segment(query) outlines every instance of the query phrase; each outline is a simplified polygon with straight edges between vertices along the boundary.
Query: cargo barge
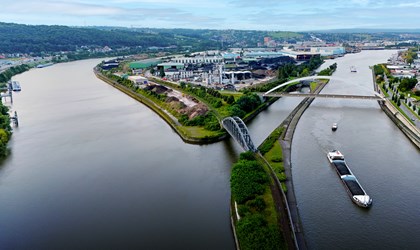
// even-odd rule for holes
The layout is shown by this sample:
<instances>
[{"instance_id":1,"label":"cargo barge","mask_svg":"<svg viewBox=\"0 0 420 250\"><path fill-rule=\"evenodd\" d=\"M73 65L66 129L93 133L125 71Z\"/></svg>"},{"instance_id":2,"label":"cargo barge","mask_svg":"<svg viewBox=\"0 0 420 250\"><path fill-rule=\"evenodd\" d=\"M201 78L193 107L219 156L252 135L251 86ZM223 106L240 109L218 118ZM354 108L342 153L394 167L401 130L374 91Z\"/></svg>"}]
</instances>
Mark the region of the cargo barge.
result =
<instances>
[{"instance_id":1,"label":"cargo barge","mask_svg":"<svg viewBox=\"0 0 420 250\"><path fill-rule=\"evenodd\" d=\"M350 169L347 165L344 159L344 155L337 150L333 150L327 153L327 157L329 161L336 171L345 187L347 192L354 203L361 207L365 207L366 208L371 206L373 200L369 196L361 186L357 179L353 174Z\"/></svg>"}]
</instances>

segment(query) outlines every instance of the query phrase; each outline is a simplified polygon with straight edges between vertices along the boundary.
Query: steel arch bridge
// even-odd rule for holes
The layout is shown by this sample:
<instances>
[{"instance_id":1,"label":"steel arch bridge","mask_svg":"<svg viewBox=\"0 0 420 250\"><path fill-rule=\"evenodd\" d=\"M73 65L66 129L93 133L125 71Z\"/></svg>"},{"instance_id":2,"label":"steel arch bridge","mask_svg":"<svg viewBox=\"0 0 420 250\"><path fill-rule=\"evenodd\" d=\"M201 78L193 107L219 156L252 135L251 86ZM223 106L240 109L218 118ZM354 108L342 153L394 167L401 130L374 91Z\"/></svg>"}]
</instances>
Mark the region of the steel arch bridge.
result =
<instances>
[{"instance_id":1,"label":"steel arch bridge","mask_svg":"<svg viewBox=\"0 0 420 250\"><path fill-rule=\"evenodd\" d=\"M250 134L248 129L245 124L240 118L235 116L236 117L228 117L223 119L222 122L223 127L227 130L227 131L240 145L245 151L248 151L257 152L257 149L255 147L253 142L252 142Z\"/></svg>"}]
</instances>

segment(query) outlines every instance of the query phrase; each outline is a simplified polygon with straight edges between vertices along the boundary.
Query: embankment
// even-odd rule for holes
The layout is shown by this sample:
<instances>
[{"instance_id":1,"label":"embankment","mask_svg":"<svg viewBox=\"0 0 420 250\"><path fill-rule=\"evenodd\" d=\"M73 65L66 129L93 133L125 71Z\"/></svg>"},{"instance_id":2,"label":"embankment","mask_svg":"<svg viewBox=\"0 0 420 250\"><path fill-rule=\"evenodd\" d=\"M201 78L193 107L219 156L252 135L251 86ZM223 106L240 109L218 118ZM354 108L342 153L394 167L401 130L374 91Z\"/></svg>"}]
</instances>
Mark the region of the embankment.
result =
<instances>
[{"instance_id":1,"label":"embankment","mask_svg":"<svg viewBox=\"0 0 420 250\"><path fill-rule=\"evenodd\" d=\"M385 98L386 99L378 101L381 108L385 113L396 125L408 138L420 151L420 132L418 128L409 121L407 119L404 115L400 113L400 111L395 108L391 102L391 101ZM380 94L381 96L385 96L381 89L377 86L376 79L373 69L372 68L372 73L374 90Z\"/></svg>"},{"instance_id":2,"label":"embankment","mask_svg":"<svg viewBox=\"0 0 420 250\"><path fill-rule=\"evenodd\" d=\"M100 73L98 70L94 69L94 73L98 78L114 87L136 100L142 103L151 109L163 119L168 123L171 127L186 143L197 144L202 144L211 143L223 140L227 137L227 134L222 135L217 137L195 138L189 136L182 130L178 127L182 126L175 117L168 112L157 105L149 99L139 94L132 91L126 87L109 79Z\"/></svg>"}]
</instances>

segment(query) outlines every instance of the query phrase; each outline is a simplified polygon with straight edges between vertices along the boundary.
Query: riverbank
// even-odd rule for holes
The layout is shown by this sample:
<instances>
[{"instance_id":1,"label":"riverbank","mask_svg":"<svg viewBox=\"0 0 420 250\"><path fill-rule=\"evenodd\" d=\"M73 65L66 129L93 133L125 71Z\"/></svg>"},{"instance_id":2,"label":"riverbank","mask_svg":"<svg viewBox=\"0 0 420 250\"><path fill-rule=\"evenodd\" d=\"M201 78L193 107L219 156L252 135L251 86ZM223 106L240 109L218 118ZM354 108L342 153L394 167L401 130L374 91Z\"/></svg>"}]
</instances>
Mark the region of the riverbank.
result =
<instances>
[{"instance_id":1,"label":"riverbank","mask_svg":"<svg viewBox=\"0 0 420 250\"><path fill-rule=\"evenodd\" d=\"M213 143L222 140L226 138L228 134L224 133L213 137L208 137L198 138L189 136L185 130L175 117L164 109L159 106L149 99L140 94L135 93L128 88L116 82L109 79L102 74L95 68L94 71L95 74L98 78L138 101L145 105L161 117L181 138L184 142L194 144L200 144Z\"/></svg>"},{"instance_id":2,"label":"riverbank","mask_svg":"<svg viewBox=\"0 0 420 250\"><path fill-rule=\"evenodd\" d=\"M386 94L382 90L376 81L376 75L372 67L372 73L374 90L382 96L383 100L378 101L381 108L384 112L397 126L407 137L420 151L420 131L412 122L407 119L406 115L401 113L391 102L388 98Z\"/></svg>"},{"instance_id":3,"label":"riverbank","mask_svg":"<svg viewBox=\"0 0 420 250\"><path fill-rule=\"evenodd\" d=\"M138 91L134 91L130 86L124 86L127 84L122 84L113 79L111 79L100 72L98 68L94 68L94 72L96 77L102 80L145 105L151 109L167 122L171 127L182 139L185 142L193 144L207 144L217 142L226 139L229 134L221 127L217 128L221 128L215 131L207 129L207 126L189 125L182 120L179 120L176 115L168 111L165 106L161 106L158 99L158 103ZM256 117L259 113L267 108L277 100L277 98L271 98L263 103L258 99L260 104L247 113L243 119L247 122ZM215 115L217 125L220 126L221 120L227 116L232 115L233 114L221 114L200 96L192 95L192 98L202 102L202 105L206 105L210 112L209 113ZM182 86L174 85L174 84L159 80L156 82L175 91L181 91L183 90ZM182 92L182 96L192 94L188 92ZM244 97L249 99L249 95L244 95L239 98L240 100ZM224 106L224 111L229 110L230 106ZM254 98L258 98L256 94ZM234 106L238 106L234 102Z\"/></svg>"}]
</instances>

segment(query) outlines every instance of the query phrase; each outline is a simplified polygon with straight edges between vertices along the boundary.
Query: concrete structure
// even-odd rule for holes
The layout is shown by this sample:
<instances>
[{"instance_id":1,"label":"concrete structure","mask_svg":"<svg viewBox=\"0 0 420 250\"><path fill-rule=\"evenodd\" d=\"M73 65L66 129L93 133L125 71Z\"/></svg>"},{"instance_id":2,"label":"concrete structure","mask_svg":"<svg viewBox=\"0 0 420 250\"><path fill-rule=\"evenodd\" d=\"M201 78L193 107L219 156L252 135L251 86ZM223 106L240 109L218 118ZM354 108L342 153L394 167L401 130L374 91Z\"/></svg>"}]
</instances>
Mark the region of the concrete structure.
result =
<instances>
[{"instance_id":1,"label":"concrete structure","mask_svg":"<svg viewBox=\"0 0 420 250\"><path fill-rule=\"evenodd\" d=\"M171 61L173 63L192 64L205 63L218 63L223 62L223 57L219 56L197 56L195 57L180 57L172 58Z\"/></svg>"},{"instance_id":2,"label":"concrete structure","mask_svg":"<svg viewBox=\"0 0 420 250\"><path fill-rule=\"evenodd\" d=\"M171 78L173 80L178 80L190 78L194 76L194 72L193 71L185 70L176 70L173 69L165 71L165 77Z\"/></svg>"},{"instance_id":3,"label":"concrete structure","mask_svg":"<svg viewBox=\"0 0 420 250\"><path fill-rule=\"evenodd\" d=\"M164 70L173 69L183 69L185 67L184 63L168 62L166 63L161 63L157 65L157 69L160 70L161 70L162 67Z\"/></svg>"},{"instance_id":4,"label":"concrete structure","mask_svg":"<svg viewBox=\"0 0 420 250\"><path fill-rule=\"evenodd\" d=\"M148 79L142 76L129 76L128 79L135 83L137 86L145 84L148 84Z\"/></svg>"},{"instance_id":5,"label":"concrete structure","mask_svg":"<svg viewBox=\"0 0 420 250\"><path fill-rule=\"evenodd\" d=\"M335 46L337 47L311 47L310 50L311 53L318 53L322 56L337 56L344 55L345 53L345 48L340 46Z\"/></svg>"}]
</instances>

